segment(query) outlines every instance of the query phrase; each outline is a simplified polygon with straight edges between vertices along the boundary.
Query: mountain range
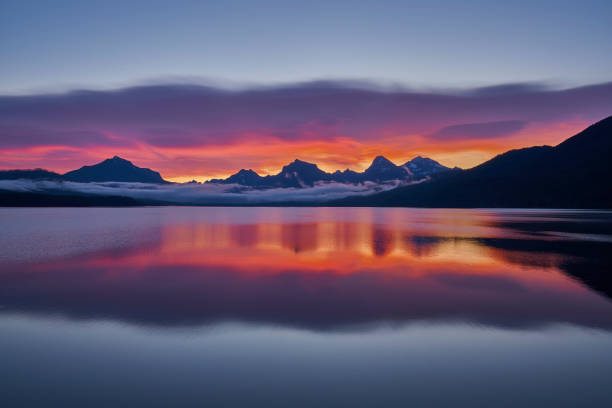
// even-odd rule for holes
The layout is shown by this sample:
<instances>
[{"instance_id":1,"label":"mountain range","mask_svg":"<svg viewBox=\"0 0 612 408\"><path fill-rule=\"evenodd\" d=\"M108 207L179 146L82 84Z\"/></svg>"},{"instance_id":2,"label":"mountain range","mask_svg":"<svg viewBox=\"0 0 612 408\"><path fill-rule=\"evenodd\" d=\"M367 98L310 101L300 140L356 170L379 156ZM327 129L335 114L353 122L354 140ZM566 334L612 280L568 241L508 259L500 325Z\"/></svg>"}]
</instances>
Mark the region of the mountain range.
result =
<instances>
[{"instance_id":1,"label":"mountain range","mask_svg":"<svg viewBox=\"0 0 612 408\"><path fill-rule=\"evenodd\" d=\"M219 184L235 184L259 188L298 188L311 187L320 182L331 182L356 184L367 182L381 183L393 181L409 182L422 180L434 174L450 170L450 169L429 158L417 157L400 166L396 165L389 160L382 156L377 156L366 170L361 173L347 169L343 171L338 170L333 173L328 173L318 168L316 164L310 163L297 159L287 165L276 175L260 176L255 171L243 169L225 179L212 179L206 183Z\"/></svg>"},{"instance_id":2,"label":"mountain range","mask_svg":"<svg viewBox=\"0 0 612 408\"><path fill-rule=\"evenodd\" d=\"M348 169L341 172L328 173L320 170L316 164L310 163L297 159L287 165L276 175L260 176L255 171L243 169L225 179L213 179L206 182L213 184L234 184L257 188L300 188L311 187L320 182L358 183L369 182L381 183L391 181L418 181L437 173L450 169L429 158L418 157L398 167L383 156L378 156L362 174ZM150 169L138 167L127 160L116 156L94 165L86 166L61 174L42 169L24 170L10 170L0 171L0 180L30 179L35 180L61 180L86 183L91 182L137 182L144 183L165 184L170 182L163 179L159 173Z\"/></svg>"},{"instance_id":3,"label":"mountain range","mask_svg":"<svg viewBox=\"0 0 612 408\"><path fill-rule=\"evenodd\" d=\"M365 197L351 197L334 201L332 205L371 206L457 207L528 207L551 208L612 208L612 116L596 123L574 136L555 146L538 146L509 151L469 170L442 173L427 182L405 186Z\"/></svg>"},{"instance_id":4,"label":"mountain range","mask_svg":"<svg viewBox=\"0 0 612 408\"><path fill-rule=\"evenodd\" d=\"M97 195L84 191L79 192L55 190L33 191L10 190L10 183L0 187L0 205L161 205L166 204L227 205L296 205L454 207L612 208L612 116L598 122L556 146L538 146L508 151L476 167L466 170L447 168L428 158L417 157L399 166L381 156L376 157L368 168L362 173L349 170L328 173L318 168L316 164L296 160L286 166L276 175L260 176L255 171L243 169L225 179L210 179L205 185L238 185L246 189L232 189L234 196L249 191L288 191L275 201L262 201L256 198L238 202L230 200L232 194L217 193L214 202L204 196L177 201L172 191L157 200L124 196L125 190ZM62 175L42 169L0 171L0 180L15 180L19 179L88 182L122 181L155 184L182 185L167 182L155 171L135 166L130 162L116 156L92 166L86 166ZM344 198L335 198L318 193L320 186L362 186L345 189ZM296 198L296 191L314 191ZM294 190L281 190L290 187Z\"/></svg>"}]
</instances>

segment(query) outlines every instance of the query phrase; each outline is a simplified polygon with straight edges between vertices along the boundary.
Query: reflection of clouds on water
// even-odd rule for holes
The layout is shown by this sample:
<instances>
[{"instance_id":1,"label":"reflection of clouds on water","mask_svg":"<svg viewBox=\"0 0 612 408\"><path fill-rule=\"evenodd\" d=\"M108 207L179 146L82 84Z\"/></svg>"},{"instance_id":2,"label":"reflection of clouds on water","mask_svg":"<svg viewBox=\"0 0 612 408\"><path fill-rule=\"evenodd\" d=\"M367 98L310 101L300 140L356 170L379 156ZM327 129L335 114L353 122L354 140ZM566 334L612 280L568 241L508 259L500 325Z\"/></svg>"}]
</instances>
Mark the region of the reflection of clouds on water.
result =
<instances>
[{"instance_id":1,"label":"reflection of clouds on water","mask_svg":"<svg viewBox=\"0 0 612 408\"><path fill-rule=\"evenodd\" d=\"M261 265L181 265L179 260L174 265L140 266L135 260L132 265L119 256L116 264L105 266L83 260L3 272L1 296L9 311L36 313L57 313L76 318L119 320L138 324L164 326L199 325L228 320L247 321L301 327L316 330L341 330L347 327L387 322L454 320L501 327L529 328L564 323L612 330L612 305L603 298L579 287L566 283L561 275L544 282L520 276L503 275L504 271L480 271L476 274L444 264L434 269L423 268L418 265L392 266L380 268L360 268L347 273L330 266L328 270L314 271L295 265L279 265L273 270Z\"/></svg>"},{"instance_id":2,"label":"reflection of clouds on water","mask_svg":"<svg viewBox=\"0 0 612 408\"><path fill-rule=\"evenodd\" d=\"M63 222L45 219L51 213L62 219L62 210L15 211L15 222L20 222L18 213L41 222L14 245L24 245L68 231L77 238L65 242L71 246L83 245L83 251L70 252L49 262L43 257L17 263L5 261L0 276L0 296L6 312L57 313L77 318L105 318L140 324L166 326L206 324L230 319L302 327L315 330L335 330L384 322L407 322L423 320L457 320L495 326L525 328L561 323L612 329L612 303L588 288L610 296L610 283L602 272L611 266L609 243L573 241L516 235L504 214L504 228L500 228L491 213L389 209L249 209L246 214L238 209L151 208L147 209L73 209ZM91 214L124 214L105 223L96 223ZM99 244L91 245L84 238L95 237L96 232L106 237ZM65 224L70 218L77 223L68 228ZM473 237L474 231L490 236ZM566 277L576 277L588 287ZM227 216L240 222L224 221Z\"/></svg>"}]
</instances>

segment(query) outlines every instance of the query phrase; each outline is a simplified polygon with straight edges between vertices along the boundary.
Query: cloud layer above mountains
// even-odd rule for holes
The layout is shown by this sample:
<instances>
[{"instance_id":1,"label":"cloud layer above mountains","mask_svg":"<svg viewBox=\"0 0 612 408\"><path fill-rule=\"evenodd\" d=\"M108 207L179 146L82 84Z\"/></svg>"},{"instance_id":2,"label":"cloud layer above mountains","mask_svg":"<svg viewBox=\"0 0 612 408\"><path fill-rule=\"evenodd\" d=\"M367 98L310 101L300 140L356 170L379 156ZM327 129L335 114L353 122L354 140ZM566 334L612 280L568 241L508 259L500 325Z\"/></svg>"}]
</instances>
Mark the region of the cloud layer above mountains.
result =
<instances>
[{"instance_id":1,"label":"cloud layer above mountains","mask_svg":"<svg viewBox=\"0 0 612 408\"><path fill-rule=\"evenodd\" d=\"M326 169L349 167L360 168L376 154L386 154L397 160L406 160L418 154L430 155L448 165L465 165L469 160L478 161L475 156L470 159L469 152L499 153L509 147L558 142L612 112L612 83L560 90L548 88L540 84L514 84L464 90L440 90L418 91L397 87L384 87L372 83L341 81L314 82L233 90L193 84L139 86L107 91L77 91L65 93L18 96L0 96L0 160L5 168L47 167L53 170L64 171L75 167L75 163L92 162L117 154L136 160L136 164L159 170L165 177L226 175L243 167L268 172L297 157L320 163Z\"/></svg>"}]
</instances>

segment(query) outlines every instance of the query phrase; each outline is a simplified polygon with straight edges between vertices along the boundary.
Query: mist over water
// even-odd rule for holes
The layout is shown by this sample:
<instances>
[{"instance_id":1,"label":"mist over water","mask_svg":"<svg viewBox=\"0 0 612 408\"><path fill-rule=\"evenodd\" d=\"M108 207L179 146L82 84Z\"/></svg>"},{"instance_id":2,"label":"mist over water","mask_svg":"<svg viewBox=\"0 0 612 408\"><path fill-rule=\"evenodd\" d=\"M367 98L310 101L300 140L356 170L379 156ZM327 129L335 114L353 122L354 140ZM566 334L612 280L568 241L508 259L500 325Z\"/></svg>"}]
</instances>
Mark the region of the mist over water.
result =
<instances>
[{"instance_id":1,"label":"mist over water","mask_svg":"<svg viewBox=\"0 0 612 408\"><path fill-rule=\"evenodd\" d=\"M219 405L266 406L546 406L608 406L612 401L608 385L612 367L612 212L559 210L467 210L376 208L156 208L4 208L0 210L0 364L1 400L12 406L186 406Z\"/></svg>"},{"instance_id":2,"label":"mist over water","mask_svg":"<svg viewBox=\"0 0 612 408\"><path fill-rule=\"evenodd\" d=\"M260 203L288 203L311 202L320 203L352 196L360 196L369 195L392 189L401 185L415 184L421 181L411 182L401 182L396 180L384 183L368 182L357 184L333 182L320 182L312 186L307 186L299 188L288 187L270 188L256 188L244 186L237 184L215 184L211 183L199 184L188 183L164 185L146 183L124 182L95 182L85 183L64 181L34 180L0 180L0 190L33 193L68 194L83 194L97 196L117 196L177 204L209 204L222 205Z\"/></svg>"}]
</instances>

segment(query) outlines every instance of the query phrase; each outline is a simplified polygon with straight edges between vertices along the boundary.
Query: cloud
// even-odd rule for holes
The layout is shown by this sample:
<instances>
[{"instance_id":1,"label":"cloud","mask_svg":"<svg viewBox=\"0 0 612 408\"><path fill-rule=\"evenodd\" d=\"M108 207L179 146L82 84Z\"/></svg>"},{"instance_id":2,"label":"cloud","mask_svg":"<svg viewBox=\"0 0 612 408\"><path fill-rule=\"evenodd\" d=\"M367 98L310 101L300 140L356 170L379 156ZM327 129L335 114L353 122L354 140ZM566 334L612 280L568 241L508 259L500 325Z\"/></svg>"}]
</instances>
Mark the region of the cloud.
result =
<instances>
[{"instance_id":1,"label":"cloud","mask_svg":"<svg viewBox=\"0 0 612 408\"><path fill-rule=\"evenodd\" d=\"M369 195L399 186L397 182L382 184L368 182L356 185L331 182L317 184L313 187L303 188L290 188L256 189L234 184L198 184L192 183L164 185L141 183L113 182L93 183L81 183L64 181L0 180L0 190L57 194L78 194L112 196L123 196L143 200L151 200L183 204L243 204L287 202L323 202L356 195Z\"/></svg>"},{"instance_id":2,"label":"cloud","mask_svg":"<svg viewBox=\"0 0 612 408\"><path fill-rule=\"evenodd\" d=\"M443 128L429 135L428 137L435 140L479 139L495 138L508 136L518 132L525 127L526 122L518 120L503 121L478 123L461 124L449 126Z\"/></svg>"},{"instance_id":3,"label":"cloud","mask_svg":"<svg viewBox=\"0 0 612 408\"><path fill-rule=\"evenodd\" d=\"M345 81L319 81L278 86L225 89L193 84L166 84L131 87L108 91L77 91L65 93L18 96L0 96L0 149L46 145L87 146L126 146L143 144L160 148L221 145L267 137L288 141L331 140L342 136L361 142L377 141L384 137L413 134L450 136L454 139L462 137L482 137L483 133L508 134L521 123L545 124L573 118L595 121L612 113L612 83L558 90L539 84L504 84L493 87L457 91L449 90L417 91L404 88L381 87L373 83ZM469 130L455 126L473 126Z\"/></svg>"},{"instance_id":4,"label":"cloud","mask_svg":"<svg viewBox=\"0 0 612 408\"><path fill-rule=\"evenodd\" d=\"M15 147L45 145L65 145L75 147L83 147L101 145L117 145L117 141L115 141L98 131L94 130L59 130L34 127L27 124L0 124L0 140L1 146L11 148Z\"/></svg>"},{"instance_id":5,"label":"cloud","mask_svg":"<svg viewBox=\"0 0 612 408\"><path fill-rule=\"evenodd\" d=\"M533 82L531 83L510 83L476 88L466 93L479 96L489 96L531 94L549 91L549 88L546 84Z\"/></svg>"}]
</instances>

